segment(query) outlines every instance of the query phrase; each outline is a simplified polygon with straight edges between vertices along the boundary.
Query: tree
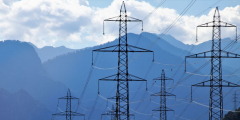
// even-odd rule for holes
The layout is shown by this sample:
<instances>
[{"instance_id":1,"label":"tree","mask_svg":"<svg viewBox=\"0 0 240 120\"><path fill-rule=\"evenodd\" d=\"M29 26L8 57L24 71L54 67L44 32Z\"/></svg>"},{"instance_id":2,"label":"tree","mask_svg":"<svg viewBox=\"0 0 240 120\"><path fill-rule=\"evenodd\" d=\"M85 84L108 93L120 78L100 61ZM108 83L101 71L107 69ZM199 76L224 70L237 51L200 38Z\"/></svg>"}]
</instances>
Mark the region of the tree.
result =
<instances>
[{"instance_id":1,"label":"tree","mask_svg":"<svg viewBox=\"0 0 240 120\"><path fill-rule=\"evenodd\" d=\"M223 120L240 120L240 108L237 109L233 112L231 111L226 114L225 115Z\"/></svg>"}]
</instances>

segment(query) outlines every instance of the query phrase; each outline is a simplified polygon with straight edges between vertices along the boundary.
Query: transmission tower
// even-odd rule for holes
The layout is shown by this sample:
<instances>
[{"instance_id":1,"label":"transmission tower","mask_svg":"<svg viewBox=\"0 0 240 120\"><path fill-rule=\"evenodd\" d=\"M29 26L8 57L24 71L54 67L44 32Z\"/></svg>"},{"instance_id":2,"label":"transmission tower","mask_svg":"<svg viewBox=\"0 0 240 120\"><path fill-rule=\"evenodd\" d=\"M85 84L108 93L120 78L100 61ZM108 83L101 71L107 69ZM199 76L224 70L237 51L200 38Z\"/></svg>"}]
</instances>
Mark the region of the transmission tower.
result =
<instances>
[{"instance_id":1,"label":"transmission tower","mask_svg":"<svg viewBox=\"0 0 240 120\"><path fill-rule=\"evenodd\" d=\"M237 102L238 97L236 96L238 95L235 90L235 94L234 92L233 97L234 107L234 111L237 110L237 106L238 100Z\"/></svg>"},{"instance_id":2,"label":"transmission tower","mask_svg":"<svg viewBox=\"0 0 240 120\"><path fill-rule=\"evenodd\" d=\"M110 110L103 114L101 114L101 120L102 120L102 116L108 115L111 116L111 120L115 120L116 115L115 110L115 108L113 104L111 109L112 110Z\"/></svg>"},{"instance_id":3,"label":"transmission tower","mask_svg":"<svg viewBox=\"0 0 240 120\"><path fill-rule=\"evenodd\" d=\"M116 17L115 17L103 20L106 21L110 21L119 22L119 43L116 45L111 46L94 50L92 51L95 52L117 52L118 54L118 70L117 74L113 75L100 79L98 80L101 81L116 81L117 83L117 87L116 96L109 98L110 99L115 99L116 103L115 108L116 106L115 114L116 120L129 120L131 115L133 115L129 113L129 81L143 81L147 82L147 80L135 76L128 73L128 53L131 52L153 52L153 51L145 49L130 45L127 42L127 23L130 22L141 22L143 21L129 16L127 16L127 13L124 1L123 0L120 10L120 15ZM104 25L103 28L104 30Z\"/></svg>"},{"instance_id":4,"label":"transmission tower","mask_svg":"<svg viewBox=\"0 0 240 120\"><path fill-rule=\"evenodd\" d=\"M175 111L171 109L166 107L166 96L175 96L174 94L166 92L166 86L165 81L168 80L174 80L171 78L165 77L165 73L164 70L162 70L161 77L159 77L152 80L161 80L161 88L160 92L150 95L153 96L160 96L160 107L152 110L153 111L160 111L160 119L158 120L167 120L167 111Z\"/></svg>"},{"instance_id":5,"label":"transmission tower","mask_svg":"<svg viewBox=\"0 0 240 120\"><path fill-rule=\"evenodd\" d=\"M222 44L221 37L221 27L235 27L236 29L236 26L222 21L220 20L220 16L219 12L218 7L216 7L213 18L213 21L197 26L197 28L200 27L212 27L212 47L210 51L208 51L188 56L185 57L185 72L186 70L186 58L211 58L211 67L210 80L205 81L197 84L192 85L193 88L193 86L202 87L210 87L210 91L209 110L209 120L222 120L223 118L223 100L222 87L240 87L239 85L232 83L222 79L222 58L240 58L240 55L228 52L221 49L221 42ZM237 39L237 34L236 36L236 41Z\"/></svg>"},{"instance_id":6,"label":"transmission tower","mask_svg":"<svg viewBox=\"0 0 240 120\"><path fill-rule=\"evenodd\" d=\"M72 104L72 100L78 100L80 99L72 96L71 95L70 89L68 89L67 94L68 95L60 98L59 99L59 100L64 99L66 100L66 111L62 111L59 113L52 114L52 116L65 116L66 118L66 120L71 120L73 119L72 116L84 116L84 120L85 120L85 115L80 113L74 112L70 109L72 108L71 102Z\"/></svg>"}]
</instances>

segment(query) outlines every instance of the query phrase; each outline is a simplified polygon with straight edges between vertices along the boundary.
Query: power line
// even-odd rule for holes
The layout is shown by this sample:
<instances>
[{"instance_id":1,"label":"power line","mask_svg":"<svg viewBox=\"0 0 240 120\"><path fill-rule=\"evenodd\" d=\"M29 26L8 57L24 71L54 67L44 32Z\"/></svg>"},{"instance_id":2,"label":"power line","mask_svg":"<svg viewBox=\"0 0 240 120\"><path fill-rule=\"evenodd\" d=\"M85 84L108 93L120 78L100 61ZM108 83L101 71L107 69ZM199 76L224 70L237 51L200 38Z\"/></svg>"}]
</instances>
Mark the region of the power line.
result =
<instances>
[{"instance_id":1,"label":"power line","mask_svg":"<svg viewBox=\"0 0 240 120\"><path fill-rule=\"evenodd\" d=\"M165 35L175 24L189 9L190 7L191 9L191 7L196 1L197 0L192 0L183 11L184 12L180 12L182 13L173 21L171 25L167 27L168 28L164 30L163 34L162 34L147 48L150 48L158 41L164 36L165 36Z\"/></svg>"},{"instance_id":2,"label":"power line","mask_svg":"<svg viewBox=\"0 0 240 120\"><path fill-rule=\"evenodd\" d=\"M184 10L173 22L163 33L165 33L166 34L173 26L182 16L183 15L187 12L190 7L194 4L196 0L192 0ZM152 47L154 43L155 44L161 37L160 35L148 48ZM139 104L136 109L139 109L137 108L141 105Z\"/></svg>"},{"instance_id":3,"label":"power line","mask_svg":"<svg viewBox=\"0 0 240 120\"><path fill-rule=\"evenodd\" d=\"M121 119L125 119L129 120L132 115L132 114L129 113L129 81L146 81L146 80L135 76L128 73L128 53L131 52L153 52L153 51L145 49L130 45L127 42L127 22L141 22L143 21L129 16L127 16L127 15L126 9L124 1L123 3L120 10L120 16L115 17L103 20L106 21L114 21L119 22L119 44L94 50L92 51L95 52L118 52L118 73L98 80L101 81L117 81L117 91L116 96L110 98L116 100L116 114L115 118L120 120Z\"/></svg>"},{"instance_id":4,"label":"power line","mask_svg":"<svg viewBox=\"0 0 240 120\"><path fill-rule=\"evenodd\" d=\"M145 21L143 20L147 19L155 12L164 4L166 0L164 0L160 2L157 6L158 7L153 8L155 9L153 10L141 20ZM140 23L137 23L137 24L130 28L129 30L130 30L138 25Z\"/></svg>"},{"instance_id":5,"label":"power line","mask_svg":"<svg viewBox=\"0 0 240 120\"><path fill-rule=\"evenodd\" d=\"M109 70L117 68L118 66L113 67L109 68L103 68L95 66L92 66L95 68L105 70ZM201 14L210 8L214 5L220 2L222 0L220 0L218 1L212 5L208 8L198 14L197 16ZM156 9L158 9L166 0L162 1L158 6L159 7L157 7L153 10L155 13ZM149 13L144 19L145 19L149 18L147 16L150 16L152 13L153 12ZM139 41L140 37L141 39L142 34L140 34L140 36L137 41ZM130 62L135 59L138 57L132 59L128 62ZM169 31L166 30L169 28L169 27L164 31L167 31L165 34ZM158 39L162 38L160 37L158 37L155 41ZM175 26L177 25L173 25L170 29ZM183 10L182 14L185 14ZM192 46L194 47L190 50L192 51L192 49L196 46ZM163 34L165 33L162 33L160 36ZM157 42L153 42L154 44ZM185 7L184 11L186 9ZM172 22L171 26L173 24ZM182 15L178 16L179 17ZM179 23L178 25L180 25ZM162 35L164 36L166 35Z\"/></svg>"},{"instance_id":6,"label":"power line","mask_svg":"<svg viewBox=\"0 0 240 120\"><path fill-rule=\"evenodd\" d=\"M59 108L59 104L58 107L58 109L62 112L58 113L52 114L52 116L65 116L66 118L66 120L72 120L73 118L73 116L84 116L84 120L85 120L85 115L80 113L74 112L72 110L72 100L79 100L79 98L73 97L71 94L70 89L68 89L67 96L66 96L59 98L59 100L63 99L66 100L66 110L64 111Z\"/></svg>"},{"instance_id":7,"label":"power line","mask_svg":"<svg viewBox=\"0 0 240 120\"><path fill-rule=\"evenodd\" d=\"M240 111L226 110L228 109L221 109L213 107L206 105L200 103L195 101L191 101L194 103L205 107L214 109L219 110L226 111L230 112L229 111L238 113L239 112L240 112Z\"/></svg>"},{"instance_id":8,"label":"power line","mask_svg":"<svg viewBox=\"0 0 240 120\"><path fill-rule=\"evenodd\" d=\"M222 58L240 58L240 55L221 50L221 27L235 27L237 26L222 21L220 20L220 16L219 12L218 7L216 7L214 15L213 20L212 22L207 23L197 26L197 28L200 27L211 27L213 28L212 39L212 47L211 51L204 52L188 56L184 57L187 58L211 58L211 76L210 80L205 81L197 84L192 85L192 86L203 87L210 87L210 98L209 119L212 120L219 119L223 119L223 104L222 87L240 87L240 86L224 80L222 80ZM227 85L222 84L227 82ZM237 36L236 34L236 38L237 40Z\"/></svg>"},{"instance_id":9,"label":"power line","mask_svg":"<svg viewBox=\"0 0 240 120\"><path fill-rule=\"evenodd\" d=\"M89 118L88 116L88 120L90 120L94 110L99 97L98 94L93 105L92 110L90 113Z\"/></svg>"},{"instance_id":10,"label":"power line","mask_svg":"<svg viewBox=\"0 0 240 120\"><path fill-rule=\"evenodd\" d=\"M85 82L84 88L80 97L79 103L75 111L78 111L79 107L84 95L85 95L86 89L91 78L93 71L93 66L91 66L88 76L86 83ZM94 63L96 63L98 56L98 55L97 53ZM114 24L114 26L112 30L112 33L114 29L116 24ZM98 98L99 97L95 98L98 99ZM103 37L102 38L103 40ZM100 46L99 47L100 49ZM102 57L101 58L102 60Z\"/></svg>"},{"instance_id":11,"label":"power line","mask_svg":"<svg viewBox=\"0 0 240 120\"><path fill-rule=\"evenodd\" d=\"M167 120L167 111L175 111L171 109L166 107L166 96L175 96L174 94L167 92L166 91L166 86L165 81L168 80L173 80L173 79L166 77L165 74L164 70L162 70L161 77L156 78L153 80L161 80L161 91L157 93L150 95L153 96L160 96L160 107L152 110L153 111L159 111L160 113L160 118L158 119L163 120Z\"/></svg>"}]
</instances>

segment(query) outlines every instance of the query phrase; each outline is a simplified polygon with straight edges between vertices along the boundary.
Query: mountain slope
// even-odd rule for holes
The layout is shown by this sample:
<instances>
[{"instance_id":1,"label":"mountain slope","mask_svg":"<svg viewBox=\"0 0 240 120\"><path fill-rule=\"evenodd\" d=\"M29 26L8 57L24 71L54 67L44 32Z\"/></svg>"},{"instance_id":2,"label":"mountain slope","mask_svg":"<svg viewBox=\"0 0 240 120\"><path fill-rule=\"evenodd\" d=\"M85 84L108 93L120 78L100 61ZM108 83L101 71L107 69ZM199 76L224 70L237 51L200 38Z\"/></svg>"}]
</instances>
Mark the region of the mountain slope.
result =
<instances>
[{"instance_id":1,"label":"mountain slope","mask_svg":"<svg viewBox=\"0 0 240 120\"><path fill-rule=\"evenodd\" d=\"M186 55L190 53L186 50L186 47L185 49L183 48L189 45L186 45L177 40L171 36L169 35L163 35L165 36L161 39L159 39L157 35L151 33L143 32L141 35L146 38L148 38L148 39L156 44L162 49L166 51L168 51L172 54L176 56L179 56L183 58Z\"/></svg>"},{"instance_id":2,"label":"mountain slope","mask_svg":"<svg viewBox=\"0 0 240 120\"><path fill-rule=\"evenodd\" d=\"M172 37L169 37L169 35L164 35L168 37L165 37L170 39L166 40L168 42L172 45L181 49L193 53L191 54L195 54L205 52L211 50L212 45L212 41L210 40L197 45L187 45L182 43L178 43L181 42ZM240 54L240 48L239 50L240 43L233 40L229 38L225 38L221 40L221 46L222 50L233 53ZM232 72L236 71L237 72L238 75L240 73L238 64L239 58L235 59L231 59L227 58L222 60L223 65L227 67L229 69L227 70Z\"/></svg>"},{"instance_id":3,"label":"mountain slope","mask_svg":"<svg viewBox=\"0 0 240 120\"><path fill-rule=\"evenodd\" d=\"M1 81L0 87L3 88L8 91L13 93L18 91L22 89L27 91L34 99L39 101L46 106L49 110L54 111L56 108L56 104L54 104L59 96L63 96L65 92L67 89L64 84L61 83L57 81L52 80L48 75L48 74L42 66L42 64L37 54L32 46L25 42L13 41L3 41L5 42L0 42L0 54L1 58L0 63L1 68L0 69L0 83Z\"/></svg>"},{"instance_id":4,"label":"mountain slope","mask_svg":"<svg viewBox=\"0 0 240 120\"><path fill-rule=\"evenodd\" d=\"M103 45L87 48L61 55L43 63L41 61L33 47L24 42L14 41L8 41L0 42L0 55L2 59L0 61L1 68L0 69L0 83L1 81L0 87L10 92L14 93L22 89L28 92L31 96L49 109L53 114L57 107L57 98L65 96L68 87L72 90L72 94L77 97L82 97L78 112L85 113L87 119L92 111L93 112L91 119L98 119L107 109L107 107L114 105L115 101L113 100L107 100L108 97L113 97L116 90L116 82L109 82L103 81L99 82L99 96L98 93L98 79L117 73L117 53L98 53L94 52L93 57L93 67L92 64L92 50L117 44L119 40L116 40ZM159 97L149 97L152 94L160 91L160 83L153 81L153 78L160 77L162 69L165 69L166 76L174 79L174 83L170 82L167 82L167 91L177 95L176 99L168 97L167 102L169 107L175 110L175 115L169 113L169 118L175 119L179 116L189 119L195 119L204 116L200 119L208 119L208 108L207 108L209 100L209 88L194 88L193 95L194 102L189 102L191 99L191 85L210 79L209 75L210 69L210 64L197 73L198 75L194 75L184 72L184 56L190 53L189 51L178 48L168 43L167 40L162 39L157 43L152 46L152 41L157 37L154 34L146 33L140 37L139 35L128 33L128 41L130 45L135 45L139 47L146 48L154 51L154 63L152 60L152 53L129 53L129 73L139 77L147 79L147 83L148 91L146 91L145 82L130 82L130 112L136 115L136 119L148 119L153 117L153 115L158 118L158 112L150 112L155 108L159 106ZM187 60L187 72L193 72L202 65L206 63L207 60L198 60ZM231 109L231 103L226 101L232 100L230 99L228 91L231 89L224 89L224 109L228 110ZM237 83L239 78L236 76L223 76L224 79ZM231 74L231 67L222 66L224 75ZM87 86L84 96L81 96L85 86ZM96 108L92 110L93 103L96 103ZM73 110L76 110L76 104L74 103ZM60 103L63 107L64 103Z\"/></svg>"},{"instance_id":5,"label":"mountain slope","mask_svg":"<svg viewBox=\"0 0 240 120\"><path fill-rule=\"evenodd\" d=\"M0 89L0 112L1 119L6 120L36 120L49 119L51 116L51 112L43 105L37 101L32 98L25 90L20 90L15 93L12 94L8 92L1 88Z\"/></svg>"},{"instance_id":6,"label":"mountain slope","mask_svg":"<svg viewBox=\"0 0 240 120\"><path fill-rule=\"evenodd\" d=\"M48 61L46 60L52 59L57 56L65 54L76 51L75 49L71 49L64 47L66 46L54 47L50 46L46 46L42 48L37 48L34 44L30 43L29 44L33 46L38 55L41 60L42 63Z\"/></svg>"},{"instance_id":7,"label":"mountain slope","mask_svg":"<svg viewBox=\"0 0 240 120\"><path fill-rule=\"evenodd\" d=\"M157 116L159 114L150 112L159 105L159 98L154 96L150 102L150 95L153 93L159 92L159 82L153 83L153 78L160 77L162 69L165 69L166 76L170 77L174 79L174 84L168 81L167 87L171 87L167 90L177 95L177 99L168 98L168 103L169 107L175 110L176 117L172 115L173 119L177 119L177 115L190 119L195 119L201 116L209 110L207 108L195 103L189 103L191 90L191 85L201 82L210 78L209 76L204 76L210 72L210 67L205 67L199 72L196 74L203 74L203 76L192 75L184 72L184 55L189 53L189 51L185 51L175 47L170 44L163 39L156 44L149 48L152 43L150 39L154 39L154 34L146 33L140 37L139 35L128 33L128 44L144 48L148 48L154 51L155 61L152 62L152 53L135 53L133 54L129 53L129 73L143 78L147 79L148 91L145 91L145 82L130 82L129 92L130 90L130 112L135 114L136 119L148 119L153 114ZM95 101L98 94L98 79L118 73L117 72L117 53L98 53L94 52L93 57L93 64L91 72L92 50L118 44L118 40L117 39L112 42L91 48L79 50L73 53L69 53L55 58L44 63L44 67L53 79L64 83L69 88L71 88L78 97L83 97L80 107L79 112L85 112L87 117L89 116L92 106ZM96 103L96 107L93 112L91 119L98 119L102 113L104 113L107 108L105 107L108 102L108 106L114 105L114 100L105 101L109 97L113 97L116 90L116 82L99 81L99 95ZM207 105L209 100L209 89L205 88L198 88L193 91L193 97L195 101ZM207 60L188 60L187 72L192 72L197 68L205 64ZM234 76L230 78L224 77L235 82L239 78ZM85 83L87 83L86 93L82 96L81 95L85 87ZM224 74L231 74L228 70L224 68ZM207 119L209 114L205 114L202 118ZM225 106L225 109L230 109L230 106ZM224 100L230 100L227 96ZM186 111L182 114L181 116L182 111Z\"/></svg>"}]
</instances>

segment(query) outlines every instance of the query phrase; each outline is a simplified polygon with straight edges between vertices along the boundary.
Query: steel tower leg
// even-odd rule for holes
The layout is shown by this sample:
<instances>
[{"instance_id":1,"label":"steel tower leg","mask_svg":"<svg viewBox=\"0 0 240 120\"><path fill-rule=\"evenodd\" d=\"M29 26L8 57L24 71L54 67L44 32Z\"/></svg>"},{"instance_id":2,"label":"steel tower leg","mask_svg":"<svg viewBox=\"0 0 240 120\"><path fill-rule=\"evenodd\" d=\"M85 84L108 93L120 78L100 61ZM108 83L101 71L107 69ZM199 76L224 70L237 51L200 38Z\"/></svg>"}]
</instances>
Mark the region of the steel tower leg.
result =
<instances>
[{"instance_id":1,"label":"steel tower leg","mask_svg":"<svg viewBox=\"0 0 240 120\"><path fill-rule=\"evenodd\" d=\"M100 79L98 80L112 81L116 81L117 83L117 88L116 95L115 97L111 97L111 99L116 99L116 112L115 112L117 120L129 120L132 115L129 111L129 81L147 81L144 79L140 78L133 75L129 74L128 69L128 53L131 52L154 52L150 50L148 50L134 46L128 44L127 37L127 22L141 22L143 21L129 16L127 16L127 12L126 10L125 3L123 2L120 9L120 15L116 17L115 17L103 20L106 21L114 21L119 22L119 41L118 45L111 46L94 50L92 51L95 52L118 52L118 69L117 74Z\"/></svg>"},{"instance_id":2,"label":"steel tower leg","mask_svg":"<svg viewBox=\"0 0 240 120\"><path fill-rule=\"evenodd\" d=\"M210 87L209 108L209 120L222 120L223 118L223 100L222 87L240 87L239 85L232 83L222 79L222 58L240 58L240 55L228 52L221 49L221 27L235 27L236 29L236 26L222 21L220 20L220 16L219 12L218 7L216 7L212 22L210 22L197 26L197 28L200 27L212 27L212 47L210 51L200 53L188 56L185 57L185 61L186 63L186 58L211 58L211 71L210 76L211 74L210 80L208 80L191 86L206 87ZM222 84L225 83L227 84Z\"/></svg>"}]
</instances>

